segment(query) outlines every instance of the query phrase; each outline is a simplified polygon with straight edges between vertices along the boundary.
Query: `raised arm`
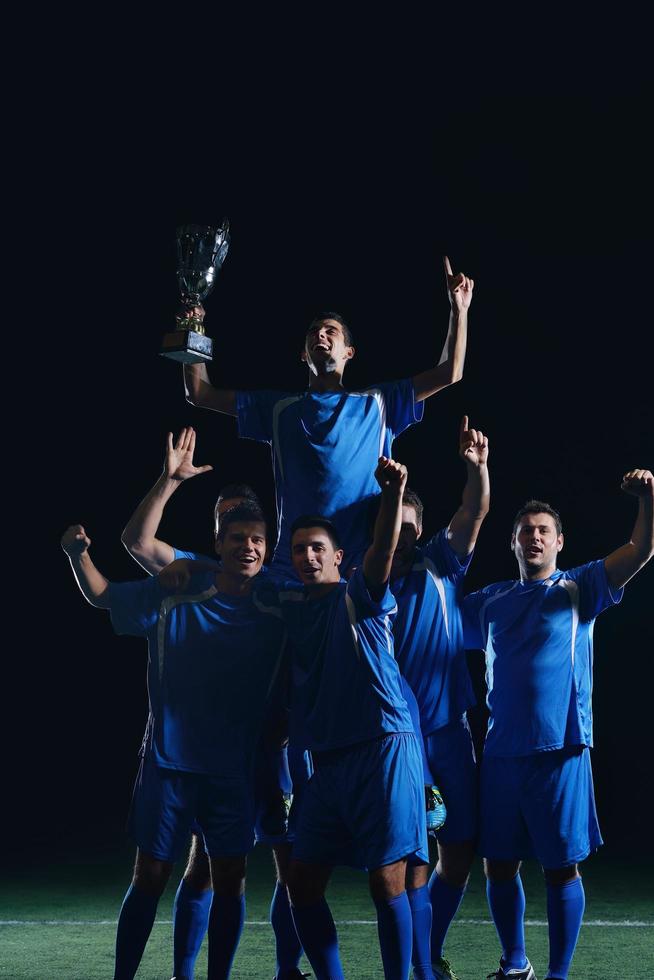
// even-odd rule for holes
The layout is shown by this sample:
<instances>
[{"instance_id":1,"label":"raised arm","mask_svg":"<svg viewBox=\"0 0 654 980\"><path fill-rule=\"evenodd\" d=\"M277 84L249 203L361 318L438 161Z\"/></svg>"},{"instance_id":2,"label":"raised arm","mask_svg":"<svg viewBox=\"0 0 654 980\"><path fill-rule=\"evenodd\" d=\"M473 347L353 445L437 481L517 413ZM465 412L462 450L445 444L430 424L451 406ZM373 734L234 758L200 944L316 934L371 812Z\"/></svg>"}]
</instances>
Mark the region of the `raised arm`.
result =
<instances>
[{"instance_id":1,"label":"raised arm","mask_svg":"<svg viewBox=\"0 0 654 980\"><path fill-rule=\"evenodd\" d=\"M624 491L638 497L638 511L635 524L629 541L609 555L604 562L608 580L614 589L622 588L650 559L654 553L654 477L651 471L643 469L636 469L624 474L621 487Z\"/></svg>"},{"instance_id":2,"label":"raised arm","mask_svg":"<svg viewBox=\"0 0 654 980\"><path fill-rule=\"evenodd\" d=\"M234 416L237 416L236 405L236 395L234 390L217 388L212 385L209 379L205 362L192 364L183 364L183 371L186 401L195 406L205 408Z\"/></svg>"},{"instance_id":3,"label":"raised arm","mask_svg":"<svg viewBox=\"0 0 654 980\"><path fill-rule=\"evenodd\" d=\"M468 417L464 416L461 424L459 436L459 454L466 464L467 472L467 480L463 492L461 504L450 522L448 536L451 545L456 554L463 559L473 551L480 528L489 510L490 496L490 488L488 466L488 439L481 431L468 428Z\"/></svg>"},{"instance_id":4,"label":"raised arm","mask_svg":"<svg viewBox=\"0 0 654 980\"><path fill-rule=\"evenodd\" d=\"M156 536L167 502L183 481L213 469L210 465L195 466L193 462L196 435L193 427L184 427L174 445L172 433L168 433L166 454L163 472L155 484L138 506L122 533L121 540L132 557L151 575L157 574L174 560L174 548Z\"/></svg>"},{"instance_id":5,"label":"raised arm","mask_svg":"<svg viewBox=\"0 0 654 980\"><path fill-rule=\"evenodd\" d=\"M84 529L81 525L75 525L68 528L61 539L61 546L69 558L74 576L81 591L90 604L98 608L109 608L108 593L109 582L95 566L92 561L88 552L91 542Z\"/></svg>"},{"instance_id":6,"label":"raised arm","mask_svg":"<svg viewBox=\"0 0 654 980\"><path fill-rule=\"evenodd\" d=\"M363 571L367 586L374 599L383 593L384 588L389 579L393 557L398 540L402 521L402 502L407 479L407 470L405 466L391 459L380 457L375 476L381 488L380 505L375 525L372 543L366 553L363 564Z\"/></svg>"},{"instance_id":7,"label":"raised arm","mask_svg":"<svg viewBox=\"0 0 654 980\"><path fill-rule=\"evenodd\" d=\"M451 308L450 312L448 332L439 362L436 366L415 376L413 380L416 401L422 401L446 387L462 379L466 351L468 311L471 303L474 284L474 280L461 273L453 274L449 258L443 257L447 289Z\"/></svg>"}]
</instances>

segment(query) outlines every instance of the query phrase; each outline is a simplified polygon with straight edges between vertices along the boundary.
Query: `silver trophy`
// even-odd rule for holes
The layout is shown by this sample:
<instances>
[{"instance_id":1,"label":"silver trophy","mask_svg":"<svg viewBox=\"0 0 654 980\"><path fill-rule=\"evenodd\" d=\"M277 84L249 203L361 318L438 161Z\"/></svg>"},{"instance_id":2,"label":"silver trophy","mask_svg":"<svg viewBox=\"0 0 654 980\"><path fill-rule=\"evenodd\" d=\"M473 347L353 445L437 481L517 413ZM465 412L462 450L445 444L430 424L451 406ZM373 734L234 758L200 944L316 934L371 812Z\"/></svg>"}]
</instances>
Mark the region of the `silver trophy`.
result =
<instances>
[{"instance_id":1,"label":"silver trophy","mask_svg":"<svg viewBox=\"0 0 654 980\"><path fill-rule=\"evenodd\" d=\"M177 328L163 337L161 355L185 363L195 363L212 360L212 340L205 333L203 322L205 313L202 303L212 290L215 279L226 257L230 245L229 224L226 218L219 228L195 225L185 225L177 228L178 282L181 294L181 308L176 318Z\"/></svg>"}]
</instances>

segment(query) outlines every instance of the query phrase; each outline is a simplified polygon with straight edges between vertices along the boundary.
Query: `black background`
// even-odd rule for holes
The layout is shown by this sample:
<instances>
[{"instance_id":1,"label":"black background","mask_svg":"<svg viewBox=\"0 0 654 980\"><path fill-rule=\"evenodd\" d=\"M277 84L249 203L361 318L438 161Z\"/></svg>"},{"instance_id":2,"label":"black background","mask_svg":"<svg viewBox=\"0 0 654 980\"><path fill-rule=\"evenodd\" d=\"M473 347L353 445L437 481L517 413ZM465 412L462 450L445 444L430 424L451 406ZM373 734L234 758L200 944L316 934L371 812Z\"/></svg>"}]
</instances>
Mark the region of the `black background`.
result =
<instances>
[{"instance_id":1,"label":"black background","mask_svg":"<svg viewBox=\"0 0 654 980\"><path fill-rule=\"evenodd\" d=\"M79 836L95 842L121 831L146 713L144 643L113 636L107 616L84 603L57 542L68 524L82 522L93 540L92 557L110 579L128 579L142 574L119 544L120 529L161 469L166 432L191 423L198 431L196 462L213 464L214 472L182 487L169 506L161 536L182 547L210 548L212 503L221 484L238 479L255 485L273 513L269 448L236 438L235 420L186 405L178 365L158 357L157 350L176 313L175 226L185 222L232 222L232 248L207 306L206 326L215 343L214 383L234 387L302 387L307 375L298 358L306 325L317 309L338 309L354 327L358 352L345 377L350 388L409 375L431 366L439 356L449 317L441 255L476 279L464 381L427 402L424 422L401 437L395 448L426 504L425 533L436 532L457 506L465 473L456 455L459 418L464 412L490 436L493 500L468 580L470 588L515 575L509 540L512 515L525 498L538 495L561 509L566 533L563 567L603 556L628 538L637 504L619 491L621 475L633 466L653 467L650 265L651 217L648 86L638 72L639 53L607 32L600 58L580 62L572 38L541 52L542 68L530 64L534 48L493 49L477 64L457 17L427 42L420 24L386 22L324 41L319 28L305 23L302 44L278 43L286 25L256 22L256 30L216 31L200 22L165 42L127 22L103 24L103 39L49 49L44 30L36 94L21 101L17 119L18 173L10 187L14 278L6 339L15 391L7 419L7 479L17 499L5 516L18 565L6 614L4 713L11 848L32 848ZM652 569L630 584L621 606L601 617L595 633L596 784L605 837L613 850L633 851L646 825L645 801L651 768L652 657ZM480 659L472 658L476 682L481 683Z\"/></svg>"}]
</instances>

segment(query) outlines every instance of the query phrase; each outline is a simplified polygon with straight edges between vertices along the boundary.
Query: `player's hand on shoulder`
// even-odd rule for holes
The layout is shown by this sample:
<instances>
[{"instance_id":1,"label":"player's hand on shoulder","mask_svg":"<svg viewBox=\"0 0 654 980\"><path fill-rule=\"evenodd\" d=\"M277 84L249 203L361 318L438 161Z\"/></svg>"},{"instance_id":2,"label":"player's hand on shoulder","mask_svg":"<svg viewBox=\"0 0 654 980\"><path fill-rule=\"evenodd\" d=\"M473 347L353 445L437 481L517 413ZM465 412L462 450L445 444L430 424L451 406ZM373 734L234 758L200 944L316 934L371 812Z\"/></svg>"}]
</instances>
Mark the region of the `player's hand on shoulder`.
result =
<instances>
[{"instance_id":1,"label":"player's hand on shoulder","mask_svg":"<svg viewBox=\"0 0 654 980\"><path fill-rule=\"evenodd\" d=\"M407 481L408 472L406 466L392 459L382 456L379 459L375 474L375 478L383 492L403 492L405 486Z\"/></svg>"},{"instance_id":2,"label":"player's hand on shoulder","mask_svg":"<svg viewBox=\"0 0 654 980\"><path fill-rule=\"evenodd\" d=\"M79 556L86 552L91 543L91 539L87 535L82 525L71 525L63 535L61 539L61 546L65 553L70 557L74 557Z\"/></svg>"},{"instance_id":3,"label":"player's hand on shoulder","mask_svg":"<svg viewBox=\"0 0 654 980\"><path fill-rule=\"evenodd\" d=\"M189 559L177 559L168 565L160 572L158 577L161 586L164 591L172 593L181 593L186 591L190 582L193 571L194 562Z\"/></svg>"},{"instance_id":4,"label":"player's hand on shoulder","mask_svg":"<svg viewBox=\"0 0 654 980\"><path fill-rule=\"evenodd\" d=\"M476 467L479 467L486 464L488 459L488 437L480 430L469 428L469 421L468 416L464 416L461 423L459 435L459 454L464 461Z\"/></svg>"},{"instance_id":5,"label":"player's hand on shoulder","mask_svg":"<svg viewBox=\"0 0 654 980\"><path fill-rule=\"evenodd\" d=\"M654 495L654 477L651 471L647 469L633 469L625 474L622 479L621 489L627 493L638 496Z\"/></svg>"},{"instance_id":6,"label":"player's hand on shoulder","mask_svg":"<svg viewBox=\"0 0 654 980\"><path fill-rule=\"evenodd\" d=\"M450 304L453 311L462 312L467 311L471 303L474 286L474 280L461 272L454 274L448 256L443 256L443 260L447 287Z\"/></svg>"}]
</instances>

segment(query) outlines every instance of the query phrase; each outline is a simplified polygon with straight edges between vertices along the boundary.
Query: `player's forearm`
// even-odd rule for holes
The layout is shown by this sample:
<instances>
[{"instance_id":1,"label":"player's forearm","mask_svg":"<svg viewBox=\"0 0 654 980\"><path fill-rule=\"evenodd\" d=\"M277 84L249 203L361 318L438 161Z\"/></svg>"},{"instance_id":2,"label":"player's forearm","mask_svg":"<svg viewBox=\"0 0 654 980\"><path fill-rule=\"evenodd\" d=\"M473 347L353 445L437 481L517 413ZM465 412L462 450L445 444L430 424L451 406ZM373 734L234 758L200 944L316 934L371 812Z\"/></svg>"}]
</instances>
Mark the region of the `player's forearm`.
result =
<instances>
[{"instance_id":1,"label":"player's forearm","mask_svg":"<svg viewBox=\"0 0 654 980\"><path fill-rule=\"evenodd\" d=\"M69 556L70 563L73 573L81 592L90 604L98 608L109 608L108 595L109 582L94 565L87 551L77 556Z\"/></svg>"},{"instance_id":2,"label":"player's forearm","mask_svg":"<svg viewBox=\"0 0 654 980\"><path fill-rule=\"evenodd\" d=\"M225 389L219 389L211 384L206 367L206 363L187 364L183 364L183 372L186 400L194 406L206 408L227 414L236 415L236 399L234 391Z\"/></svg>"},{"instance_id":3,"label":"player's forearm","mask_svg":"<svg viewBox=\"0 0 654 980\"><path fill-rule=\"evenodd\" d=\"M382 491L380 505L375 525L372 544L366 554L364 561L364 576L369 587L375 588L384 585L389 579L394 554L398 541L401 527L403 491L398 492L396 488Z\"/></svg>"},{"instance_id":4,"label":"player's forearm","mask_svg":"<svg viewBox=\"0 0 654 980\"><path fill-rule=\"evenodd\" d=\"M438 363L434 368L415 376L414 381L415 397L417 401L422 401L446 387L462 379L467 343L467 311L461 311L451 310L447 337Z\"/></svg>"},{"instance_id":5,"label":"player's forearm","mask_svg":"<svg viewBox=\"0 0 654 980\"><path fill-rule=\"evenodd\" d=\"M150 574L156 574L174 559L173 547L160 540L156 536L167 502L179 486L181 481L169 479L164 472L149 492L140 503L122 532L121 540L128 551Z\"/></svg>"},{"instance_id":6,"label":"player's forearm","mask_svg":"<svg viewBox=\"0 0 654 980\"><path fill-rule=\"evenodd\" d=\"M629 541L606 558L605 565L607 576L613 588L622 588L651 559L654 552L654 501L651 494L639 497L637 518Z\"/></svg>"},{"instance_id":7,"label":"player's forearm","mask_svg":"<svg viewBox=\"0 0 654 980\"><path fill-rule=\"evenodd\" d=\"M479 466L467 463L468 477L462 496L461 505L450 522L448 533L450 543L456 554L462 558L470 554L474 548L482 524L489 510L490 502L490 484L487 464Z\"/></svg>"}]
</instances>

